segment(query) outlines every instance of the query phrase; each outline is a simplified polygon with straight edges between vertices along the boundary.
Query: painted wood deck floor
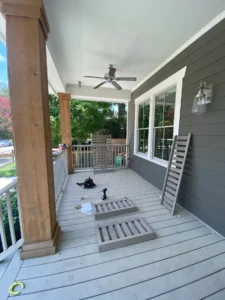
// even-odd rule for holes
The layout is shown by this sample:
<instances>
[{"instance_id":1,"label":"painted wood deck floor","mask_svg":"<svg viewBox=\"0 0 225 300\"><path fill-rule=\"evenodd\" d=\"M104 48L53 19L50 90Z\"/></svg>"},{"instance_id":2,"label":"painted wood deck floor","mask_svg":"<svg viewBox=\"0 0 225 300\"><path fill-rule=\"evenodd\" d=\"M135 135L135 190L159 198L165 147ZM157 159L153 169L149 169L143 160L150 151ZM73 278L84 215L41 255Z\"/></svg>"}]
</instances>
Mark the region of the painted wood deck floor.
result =
<instances>
[{"instance_id":1,"label":"painted wood deck floor","mask_svg":"<svg viewBox=\"0 0 225 300\"><path fill-rule=\"evenodd\" d=\"M91 299L106 300L141 300L148 299L167 300L196 299L225 300L225 240L206 226L195 217L182 208L178 215L172 216L167 209L160 205L159 190L129 169L106 174L78 173L70 176L58 212L58 219L63 232L59 251L56 255L23 261L19 260L19 251L17 251L10 262L1 278L0 287L0 300L7 299L8 288L16 279L24 282L25 288L20 296L16 296L18 300L32 300L36 299L49 300ZM131 214L143 217L156 232L158 238L154 240L101 253L97 251L95 228L96 222L93 216L84 215L74 208L76 204L100 199L100 192L104 187L108 188L108 198L113 200L120 199L125 196L139 207L139 212ZM76 181L83 182L89 175L93 178L97 185L96 189L86 190L76 185ZM81 197L88 197L84 200L80 201Z\"/></svg>"}]
</instances>

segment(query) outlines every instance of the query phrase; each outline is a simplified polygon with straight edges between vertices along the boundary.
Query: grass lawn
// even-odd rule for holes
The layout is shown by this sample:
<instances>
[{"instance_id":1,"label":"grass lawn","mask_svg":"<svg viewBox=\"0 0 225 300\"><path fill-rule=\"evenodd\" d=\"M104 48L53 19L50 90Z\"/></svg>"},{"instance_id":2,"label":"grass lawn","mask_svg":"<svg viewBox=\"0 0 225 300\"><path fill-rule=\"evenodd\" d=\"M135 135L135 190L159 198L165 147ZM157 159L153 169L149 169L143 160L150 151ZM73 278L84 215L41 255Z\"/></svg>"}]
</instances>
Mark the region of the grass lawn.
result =
<instances>
[{"instance_id":1,"label":"grass lawn","mask_svg":"<svg viewBox=\"0 0 225 300\"><path fill-rule=\"evenodd\" d=\"M0 177L11 177L16 176L16 167L15 163L10 163L12 164L8 164L8 165L1 168L0 169Z\"/></svg>"}]
</instances>

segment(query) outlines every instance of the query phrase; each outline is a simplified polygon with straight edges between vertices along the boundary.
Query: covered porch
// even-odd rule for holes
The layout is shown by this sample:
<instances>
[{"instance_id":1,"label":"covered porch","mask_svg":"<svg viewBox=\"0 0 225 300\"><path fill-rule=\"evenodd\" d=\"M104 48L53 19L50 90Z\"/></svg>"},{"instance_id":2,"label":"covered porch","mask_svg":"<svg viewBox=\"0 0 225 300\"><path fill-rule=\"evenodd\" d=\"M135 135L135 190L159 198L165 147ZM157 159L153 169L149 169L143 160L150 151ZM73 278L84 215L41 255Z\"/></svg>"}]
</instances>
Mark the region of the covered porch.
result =
<instances>
[{"instance_id":1,"label":"covered porch","mask_svg":"<svg viewBox=\"0 0 225 300\"><path fill-rule=\"evenodd\" d=\"M223 299L225 295L225 262L224 258L225 248L225 240L190 213L180 207L180 211L174 216L164 207L160 203L160 191L129 168L106 174L78 173L70 176L60 202L57 212L57 219L62 231L58 253L54 255L22 261L17 250L1 267L1 299L7 299L9 285L15 281L23 281L25 287L18 299L56 299L125 299L129 300L138 299ZM142 216L156 233L156 239L142 243L101 253L98 252L95 230L96 222L93 215L88 216L75 209L75 205L86 202L92 202L100 198L100 192L104 187L108 187L108 199L113 200L119 200L125 196L138 206L139 211L131 215ZM78 186L75 182L84 180L87 176L91 176L97 184L96 189L86 190ZM85 200L80 199L85 196Z\"/></svg>"},{"instance_id":2,"label":"covered porch","mask_svg":"<svg viewBox=\"0 0 225 300\"><path fill-rule=\"evenodd\" d=\"M207 224L224 234L224 227L224 93L225 5L218 0L212 5L209 0L203 23L202 9L198 10L188 2L184 1L180 10L180 1L176 1L176 10L171 9L172 4L152 3L159 18L149 18L149 1L142 7L137 31L131 26L135 23L139 0L132 5L127 17L127 26L121 35L110 37L114 29L114 22L108 22L112 29L107 32L105 25L112 14L113 2L107 1L112 5L100 13L91 0L86 8L83 1L67 1L71 6L66 7L62 1L22 0L0 0L0 38L7 44L10 94L12 111L15 153L18 177L9 182L1 189L0 194L4 194L12 246L8 247L5 233L1 205L0 210L0 231L3 250L0 254L0 299L9 299L9 287L16 281L24 282L24 288L17 297L22 300L45 299L51 300L72 299L166 300L194 299L223 300L225 296L225 239ZM114 156L122 156L113 173L101 174L75 171L94 167L90 162L91 146L72 146L70 104L71 98L124 103L128 104L128 125L126 145L115 145ZM102 188L107 188L109 200L129 199L138 207L138 211L128 216L143 217L156 234L156 239L99 254L95 227L103 221L96 221L93 214L87 216L75 207L83 203L100 200ZM160 195L170 154L164 155L165 139L169 140L171 146L173 136L179 134L186 137L191 132L193 136L193 142L177 212L174 216L161 203ZM136 86L131 82L124 84L122 92L116 84L117 77L109 78L109 74L103 74L104 84L113 84L117 89L105 87L96 90L96 79L80 84L80 78L86 77L86 71L104 73L105 64L112 63L113 58L128 69L121 68L119 76L139 76ZM54 158L52 153L48 93L53 93L58 97L60 108L60 127L62 142L68 146ZM215 83L215 97L205 111L205 115L196 117L192 115L193 98L199 90L199 83L206 77L209 83ZM68 28L75 28L73 11L78 12L79 26L85 25L81 33L78 29L72 44L77 45L76 54L67 46L72 37L68 33ZM96 188L88 190L75 184L85 180L89 175L96 182ZM165 115L166 95L175 94L173 102L169 101L171 116ZM17 194L15 202L20 213L14 216L11 190ZM170 27L171 32L157 30L164 12L165 28ZM100 33L96 42L88 43L93 34L90 29ZM18 240L14 230L15 218L20 227L20 236ZM187 30L180 34L180 20L185 20ZM99 60L104 57L100 66L89 58L90 53ZM124 24L123 5L117 19ZM123 45L123 57L118 57L119 45ZM104 44L108 45L103 56L100 47ZM92 12L94 12L96 28L92 23ZM157 110L157 97L163 94L159 103ZM51 37L48 16L53 29ZM174 12L179 13L180 19L174 18ZM92 45L91 51L85 52L87 46ZM183 208L180 203L189 209L194 215ZM142 60L139 49L144 50ZM164 136L167 129L170 138ZM158 130L162 133L156 140ZM151 20L150 25L142 20ZM122 1L127 3L126 9L132 2ZM149 34L149 29L157 29ZM133 68L129 68L134 58ZM85 14L87 25L83 20ZM190 22L191 16L195 22ZM200 221L197 216L207 223Z\"/></svg>"}]
</instances>

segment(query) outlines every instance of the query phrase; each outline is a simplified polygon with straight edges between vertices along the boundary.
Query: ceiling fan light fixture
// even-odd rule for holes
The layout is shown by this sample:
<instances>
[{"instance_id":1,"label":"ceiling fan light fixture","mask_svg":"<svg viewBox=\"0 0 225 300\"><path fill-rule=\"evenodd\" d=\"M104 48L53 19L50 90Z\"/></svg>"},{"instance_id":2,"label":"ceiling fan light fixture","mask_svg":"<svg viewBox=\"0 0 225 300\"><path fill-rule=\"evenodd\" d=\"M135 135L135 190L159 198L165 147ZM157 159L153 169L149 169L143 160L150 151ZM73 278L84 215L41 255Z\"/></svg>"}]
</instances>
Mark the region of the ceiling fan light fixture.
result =
<instances>
[{"instance_id":1,"label":"ceiling fan light fixture","mask_svg":"<svg viewBox=\"0 0 225 300\"><path fill-rule=\"evenodd\" d=\"M115 75L116 71L116 67L115 69L111 63L109 66L109 72L105 74L104 73L104 77L92 76L83 76L87 78L93 78L106 80L93 88L96 89L103 85L103 84L107 82L112 84L117 90L122 90L122 87L115 81L135 81L138 79L135 77L116 77Z\"/></svg>"}]
</instances>

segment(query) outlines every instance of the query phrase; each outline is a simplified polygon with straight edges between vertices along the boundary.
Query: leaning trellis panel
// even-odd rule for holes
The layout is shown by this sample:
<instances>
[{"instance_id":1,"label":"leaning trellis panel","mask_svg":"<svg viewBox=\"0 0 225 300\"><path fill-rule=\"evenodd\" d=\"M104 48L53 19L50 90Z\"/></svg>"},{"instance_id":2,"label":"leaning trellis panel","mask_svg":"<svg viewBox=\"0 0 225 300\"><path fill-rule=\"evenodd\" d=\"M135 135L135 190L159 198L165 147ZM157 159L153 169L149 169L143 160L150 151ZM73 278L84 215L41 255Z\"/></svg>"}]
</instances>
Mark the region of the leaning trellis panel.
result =
<instances>
[{"instance_id":1,"label":"leaning trellis panel","mask_svg":"<svg viewBox=\"0 0 225 300\"><path fill-rule=\"evenodd\" d=\"M180 187L185 164L187 156L191 138L191 133L187 136L175 136L174 139L171 151L167 170L163 188L161 204L163 204L167 208L174 214L177 200Z\"/></svg>"},{"instance_id":2,"label":"leaning trellis panel","mask_svg":"<svg viewBox=\"0 0 225 300\"><path fill-rule=\"evenodd\" d=\"M113 159L113 151L111 141L111 136L109 135L93 135L92 139L93 147L93 165L94 173L101 172L112 171L114 170Z\"/></svg>"}]
</instances>

